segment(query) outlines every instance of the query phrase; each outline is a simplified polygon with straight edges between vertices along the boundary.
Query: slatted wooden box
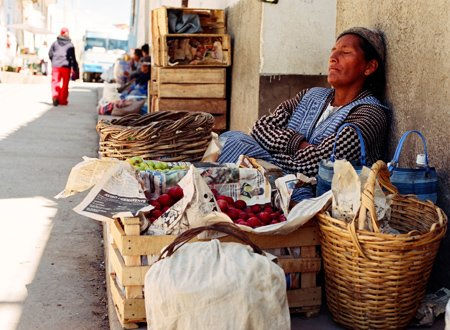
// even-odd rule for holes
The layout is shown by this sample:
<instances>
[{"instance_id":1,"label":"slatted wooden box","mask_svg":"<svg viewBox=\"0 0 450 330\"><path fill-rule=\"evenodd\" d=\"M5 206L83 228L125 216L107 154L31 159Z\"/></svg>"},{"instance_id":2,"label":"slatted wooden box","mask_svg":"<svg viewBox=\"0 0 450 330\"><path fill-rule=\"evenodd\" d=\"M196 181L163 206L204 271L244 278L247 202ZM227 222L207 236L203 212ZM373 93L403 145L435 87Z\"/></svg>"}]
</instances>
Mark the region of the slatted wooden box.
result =
<instances>
[{"instance_id":1,"label":"slatted wooden box","mask_svg":"<svg viewBox=\"0 0 450 330\"><path fill-rule=\"evenodd\" d=\"M221 42L223 53L223 61L219 62L209 63L176 65L180 67L192 67L205 66L214 67L231 65L231 46L230 37L226 32L226 23L224 10L210 9L178 8L170 8L163 7L152 10L151 23L152 45L152 65L165 67L169 66L169 60L168 43L172 40L180 40L186 38L195 38L202 42L202 40L214 38L214 40ZM180 34L170 33L168 23L168 10L178 10L190 14L198 14L200 18L200 23L203 29L202 33L190 34Z\"/></svg>"},{"instance_id":2,"label":"slatted wooden box","mask_svg":"<svg viewBox=\"0 0 450 330\"><path fill-rule=\"evenodd\" d=\"M222 131L226 129L226 123L227 119L226 114L227 110L226 91L226 69L222 68L168 68L152 66L151 73L151 79L149 96L151 94L151 112L160 111L198 111L207 112L215 116L215 121L214 130L218 131Z\"/></svg>"},{"instance_id":3,"label":"slatted wooden box","mask_svg":"<svg viewBox=\"0 0 450 330\"><path fill-rule=\"evenodd\" d=\"M173 241L176 236L167 235L159 236L146 236L140 235L139 218L122 218L113 220L109 225L109 237L104 240L109 243L109 255L108 260L111 273L109 277L111 294L119 320L124 328L130 329L138 327L137 323L145 321L145 308L143 288L145 275L150 266L142 266L140 256L159 255L162 249ZM269 236L249 234L250 239L263 249L274 249L288 247L300 247L301 252L299 258L288 257L279 259L279 263L286 273L301 273L301 288L287 291L289 306L293 312L300 312L310 316L318 313L321 305L321 287L317 287L316 278L321 266L321 260L318 253L319 239L318 225L313 221L287 235L275 235ZM226 242L235 241L230 237L224 237L219 240Z\"/></svg>"}]
</instances>

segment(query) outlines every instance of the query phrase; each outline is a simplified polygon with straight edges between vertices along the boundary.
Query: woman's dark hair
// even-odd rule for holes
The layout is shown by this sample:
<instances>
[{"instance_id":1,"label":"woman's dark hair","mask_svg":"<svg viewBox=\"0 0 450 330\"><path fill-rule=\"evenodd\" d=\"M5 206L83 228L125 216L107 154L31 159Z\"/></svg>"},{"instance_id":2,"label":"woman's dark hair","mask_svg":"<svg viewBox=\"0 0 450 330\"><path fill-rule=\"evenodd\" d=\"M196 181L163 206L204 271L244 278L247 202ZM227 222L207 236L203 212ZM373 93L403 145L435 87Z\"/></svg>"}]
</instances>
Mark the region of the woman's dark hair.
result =
<instances>
[{"instance_id":1,"label":"woman's dark hair","mask_svg":"<svg viewBox=\"0 0 450 330\"><path fill-rule=\"evenodd\" d=\"M134 51L134 55L138 56L140 59L143 55L141 49L135 49Z\"/></svg>"},{"instance_id":2,"label":"woman's dark hair","mask_svg":"<svg viewBox=\"0 0 450 330\"><path fill-rule=\"evenodd\" d=\"M385 65L378 54L374 47L365 39L358 35L357 35L360 41L360 46L364 54L365 60L368 61L375 59L378 63L378 67L376 71L366 78L364 85L364 89L370 89L380 100L384 100L385 96L386 79L385 70Z\"/></svg>"},{"instance_id":3,"label":"woman's dark hair","mask_svg":"<svg viewBox=\"0 0 450 330\"><path fill-rule=\"evenodd\" d=\"M144 44L141 48L142 52L146 54L147 55L149 55L149 46L148 44Z\"/></svg>"}]
</instances>

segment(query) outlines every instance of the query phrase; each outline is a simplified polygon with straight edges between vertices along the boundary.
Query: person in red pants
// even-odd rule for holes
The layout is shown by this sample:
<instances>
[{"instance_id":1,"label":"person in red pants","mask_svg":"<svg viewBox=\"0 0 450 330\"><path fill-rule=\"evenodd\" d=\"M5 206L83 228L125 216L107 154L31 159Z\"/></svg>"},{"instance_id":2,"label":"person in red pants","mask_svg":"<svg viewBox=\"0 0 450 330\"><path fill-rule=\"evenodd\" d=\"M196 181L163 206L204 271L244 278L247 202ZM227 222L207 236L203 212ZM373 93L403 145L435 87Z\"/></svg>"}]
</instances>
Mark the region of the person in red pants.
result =
<instances>
[{"instance_id":1,"label":"person in red pants","mask_svg":"<svg viewBox=\"0 0 450 330\"><path fill-rule=\"evenodd\" d=\"M79 70L75 55L75 49L69 37L69 30L66 28L62 28L60 34L50 48L49 53L49 57L52 63L52 80L51 84L53 105L55 106L68 104L68 94L69 80L71 77L71 70L73 70L72 78L75 80L78 75L79 77Z\"/></svg>"}]
</instances>

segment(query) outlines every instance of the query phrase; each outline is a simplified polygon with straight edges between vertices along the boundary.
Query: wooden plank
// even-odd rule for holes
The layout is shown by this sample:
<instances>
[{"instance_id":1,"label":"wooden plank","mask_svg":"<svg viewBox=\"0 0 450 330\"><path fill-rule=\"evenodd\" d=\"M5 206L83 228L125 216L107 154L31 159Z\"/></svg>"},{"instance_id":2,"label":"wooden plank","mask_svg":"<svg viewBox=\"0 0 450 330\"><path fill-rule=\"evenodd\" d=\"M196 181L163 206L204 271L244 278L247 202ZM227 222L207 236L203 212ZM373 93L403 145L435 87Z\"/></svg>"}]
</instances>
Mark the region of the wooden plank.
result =
<instances>
[{"instance_id":1,"label":"wooden plank","mask_svg":"<svg viewBox=\"0 0 450 330\"><path fill-rule=\"evenodd\" d=\"M167 8L163 7L161 7L156 9L158 17L158 26L160 35L168 34L169 32L168 25L168 21Z\"/></svg>"},{"instance_id":2,"label":"wooden plank","mask_svg":"<svg viewBox=\"0 0 450 330\"><path fill-rule=\"evenodd\" d=\"M160 44L159 38L160 40L160 35L158 27L158 17L156 9L151 11L151 20L152 42L152 48L151 46L152 54L152 65L161 65L160 60Z\"/></svg>"},{"instance_id":3,"label":"wooden plank","mask_svg":"<svg viewBox=\"0 0 450 330\"><path fill-rule=\"evenodd\" d=\"M320 245L319 236L319 230L317 226L313 226L309 227L301 227L295 231L286 235L258 235L251 233L247 233L251 241L252 241L262 249L271 249L287 247L300 247L305 246ZM220 240L222 241L226 241L230 240L229 236Z\"/></svg>"},{"instance_id":4,"label":"wooden plank","mask_svg":"<svg viewBox=\"0 0 450 330\"><path fill-rule=\"evenodd\" d=\"M112 243L114 243L117 247L119 251L123 254L123 244L125 233L122 228L122 227L117 219L114 219L113 222L110 222L110 233L112 237Z\"/></svg>"},{"instance_id":5,"label":"wooden plank","mask_svg":"<svg viewBox=\"0 0 450 330\"><path fill-rule=\"evenodd\" d=\"M287 294L288 302L290 308L300 307L313 306L321 306L321 287L316 287L314 288L304 288L292 290L287 290Z\"/></svg>"},{"instance_id":6,"label":"wooden plank","mask_svg":"<svg viewBox=\"0 0 450 330\"><path fill-rule=\"evenodd\" d=\"M214 117L215 121L213 126L213 130L226 130L227 124L227 118L225 114L221 115L217 114L214 114Z\"/></svg>"},{"instance_id":7,"label":"wooden plank","mask_svg":"<svg viewBox=\"0 0 450 330\"><path fill-rule=\"evenodd\" d=\"M158 94L160 98L226 98L225 84L158 84Z\"/></svg>"},{"instance_id":8,"label":"wooden plank","mask_svg":"<svg viewBox=\"0 0 450 330\"><path fill-rule=\"evenodd\" d=\"M144 299L128 299L124 297L121 290L118 286L114 278L114 274L110 274L110 284L112 299L118 313L118 317L120 321L124 323L135 322L145 322L146 315L145 312L145 303Z\"/></svg>"},{"instance_id":9,"label":"wooden plank","mask_svg":"<svg viewBox=\"0 0 450 330\"><path fill-rule=\"evenodd\" d=\"M302 272L301 277L301 288L312 288L316 287L316 280L317 274L314 272ZM305 247L301 247L301 257L304 258L312 258L316 257L316 247L314 246L303 246Z\"/></svg>"},{"instance_id":10,"label":"wooden plank","mask_svg":"<svg viewBox=\"0 0 450 330\"><path fill-rule=\"evenodd\" d=\"M293 232L286 235L259 235L248 233L249 238L262 249L268 249L288 247L300 247L305 246L320 245L319 236L319 231L317 226L305 226L307 227L302 227ZM161 235L159 236L127 236L123 241L123 245L122 250L118 247L123 256L150 255L159 255L163 248L173 242L176 236L170 235ZM237 240L232 237L227 236L220 238L220 241L227 242L236 242ZM195 237L192 241L199 241Z\"/></svg>"},{"instance_id":11,"label":"wooden plank","mask_svg":"<svg viewBox=\"0 0 450 330\"><path fill-rule=\"evenodd\" d=\"M130 218L121 218L124 225L124 230L127 236L136 236L140 235L140 223L139 218L134 217ZM143 285L131 285L129 286L125 286L125 298L143 298ZM135 255L133 256L124 256L123 258L126 266L141 266L141 255Z\"/></svg>"},{"instance_id":12,"label":"wooden plank","mask_svg":"<svg viewBox=\"0 0 450 330\"><path fill-rule=\"evenodd\" d=\"M113 270L121 283L125 286L143 286L144 284L145 276L150 266L126 266L123 258L118 250L111 247L109 253L110 263Z\"/></svg>"},{"instance_id":13,"label":"wooden plank","mask_svg":"<svg viewBox=\"0 0 450 330\"><path fill-rule=\"evenodd\" d=\"M163 98L158 98L158 111L195 111L207 112L213 114L221 114L225 115L227 108L227 99L185 99Z\"/></svg>"},{"instance_id":14,"label":"wooden plank","mask_svg":"<svg viewBox=\"0 0 450 330\"><path fill-rule=\"evenodd\" d=\"M124 247L122 253L123 256L144 255L159 255L164 247L168 245L173 242L176 236L172 235L161 235L157 236L127 236L126 240L124 240ZM199 240L195 238L190 242Z\"/></svg>"},{"instance_id":15,"label":"wooden plank","mask_svg":"<svg viewBox=\"0 0 450 330\"><path fill-rule=\"evenodd\" d=\"M188 68L161 68L156 68L157 74L156 80L159 84L170 83L178 83L209 84L226 84L226 69L222 68L196 68L192 69Z\"/></svg>"},{"instance_id":16,"label":"wooden plank","mask_svg":"<svg viewBox=\"0 0 450 330\"><path fill-rule=\"evenodd\" d=\"M316 272L320 271L321 265L321 258L288 258L278 257L278 263L283 269L287 273L303 273L309 273Z\"/></svg>"}]
</instances>

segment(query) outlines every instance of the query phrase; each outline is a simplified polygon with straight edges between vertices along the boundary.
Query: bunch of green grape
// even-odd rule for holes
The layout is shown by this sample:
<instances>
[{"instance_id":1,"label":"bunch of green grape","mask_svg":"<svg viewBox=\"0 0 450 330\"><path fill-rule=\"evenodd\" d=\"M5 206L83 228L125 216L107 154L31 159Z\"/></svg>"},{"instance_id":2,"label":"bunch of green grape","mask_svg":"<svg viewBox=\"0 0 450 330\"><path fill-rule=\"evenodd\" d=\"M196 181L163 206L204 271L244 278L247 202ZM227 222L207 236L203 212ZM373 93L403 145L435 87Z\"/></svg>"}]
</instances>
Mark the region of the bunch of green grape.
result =
<instances>
[{"instance_id":1,"label":"bunch of green grape","mask_svg":"<svg viewBox=\"0 0 450 330\"><path fill-rule=\"evenodd\" d=\"M127 159L128 162L137 169L141 171L158 171L165 172L173 170L187 170L189 166L177 165L173 165L170 163L160 161L150 160L145 160L141 157L140 156L137 156Z\"/></svg>"}]
</instances>

